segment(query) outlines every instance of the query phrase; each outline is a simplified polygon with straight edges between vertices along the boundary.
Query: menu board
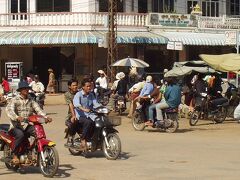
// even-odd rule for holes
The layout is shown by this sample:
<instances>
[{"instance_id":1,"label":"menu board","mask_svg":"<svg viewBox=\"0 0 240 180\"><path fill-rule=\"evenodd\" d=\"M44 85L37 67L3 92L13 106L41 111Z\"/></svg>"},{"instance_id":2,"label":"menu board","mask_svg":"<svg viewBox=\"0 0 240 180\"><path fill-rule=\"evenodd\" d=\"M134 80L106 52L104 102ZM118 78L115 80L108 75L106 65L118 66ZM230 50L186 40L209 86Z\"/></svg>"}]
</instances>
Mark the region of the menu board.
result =
<instances>
[{"instance_id":1,"label":"menu board","mask_svg":"<svg viewBox=\"0 0 240 180\"><path fill-rule=\"evenodd\" d=\"M6 63L5 65L6 75L8 79L20 79L20 63Z\"/></svg>"}]
</instances>

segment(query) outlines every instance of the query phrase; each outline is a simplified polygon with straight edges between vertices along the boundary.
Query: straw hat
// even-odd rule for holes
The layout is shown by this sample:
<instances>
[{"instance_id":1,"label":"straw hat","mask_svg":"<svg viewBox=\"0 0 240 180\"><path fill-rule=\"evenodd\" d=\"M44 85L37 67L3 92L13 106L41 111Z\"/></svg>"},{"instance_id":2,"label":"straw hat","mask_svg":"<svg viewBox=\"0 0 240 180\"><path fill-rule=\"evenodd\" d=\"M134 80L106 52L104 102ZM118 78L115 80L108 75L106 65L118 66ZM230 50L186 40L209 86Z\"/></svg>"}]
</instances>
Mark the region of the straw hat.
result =
<instances>
[{"instance_id":1,"label":"straw hat","mask_svg":"<svg viewBox=\"0 0 240 180\"><path fill-rule=\"evenodd\" d=\"M102 70L101 70L96 71L100 74L104 74L106 73Z\"/></svg>"}]
</instances>

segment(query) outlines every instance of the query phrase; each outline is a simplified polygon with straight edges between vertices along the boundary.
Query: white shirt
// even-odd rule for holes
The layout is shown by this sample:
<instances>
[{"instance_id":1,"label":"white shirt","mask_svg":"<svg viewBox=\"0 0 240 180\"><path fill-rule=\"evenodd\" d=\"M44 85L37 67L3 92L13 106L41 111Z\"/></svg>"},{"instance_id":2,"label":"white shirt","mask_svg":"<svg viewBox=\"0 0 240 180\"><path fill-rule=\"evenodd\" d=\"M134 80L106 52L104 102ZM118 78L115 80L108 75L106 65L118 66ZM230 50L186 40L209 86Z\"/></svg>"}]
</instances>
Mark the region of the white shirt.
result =
<instances>
[{"instance_id":1,"label":"white shirt","mask_svg":"<svg viewBox=\"0 0 240 180\"><path fill-rule=\"evenodd\" d=\"M44 89L44 85L40 82L37 82L33 81L29 84L30 88L31 86L34 92L35 91L37 93L43 93L45 88Z\"/></svg>"},{"instance_id":2,"label":"white shirt","mask_svg":"<svg viewBox=\"0 0 240 180\"><path fill-rule=\"evenodd\" d=\"M107 82L107 78L105 77L99 77L98 79L97 77L96 83L99 83L100 87L105 88L103 89L107 89L108 85Z\"/></svg>"},{"instance_id":3,"label":"white shirt","mask_svg":"<svg viewBox=\"0 0 240 180\"><path fill-rule=\"evenodd\" d=\"M234 111L234 119L239 120L240 120L240 104L239 104Z\"/></svg>"},{"instance_id":4,"label":"white shirt","mask_svg":"<svg viewBox=\"0 0 240 180\"><path fill-rule=\"evenodd\" d=\"M119 80L115 80L113 83L112 88L111 86L111 90L116 90Z\"/></svg>"}]
</instances>

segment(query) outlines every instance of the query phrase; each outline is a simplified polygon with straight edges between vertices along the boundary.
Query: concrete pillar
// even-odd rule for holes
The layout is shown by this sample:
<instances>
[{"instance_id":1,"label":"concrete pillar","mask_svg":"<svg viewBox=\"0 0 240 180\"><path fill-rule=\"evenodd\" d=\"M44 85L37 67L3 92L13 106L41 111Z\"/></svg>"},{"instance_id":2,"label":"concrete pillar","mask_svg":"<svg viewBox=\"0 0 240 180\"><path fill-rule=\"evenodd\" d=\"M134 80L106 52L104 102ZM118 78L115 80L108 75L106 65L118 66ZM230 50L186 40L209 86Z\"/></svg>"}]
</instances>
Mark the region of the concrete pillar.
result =
<instances>
[{"instance_id":1,"label":"concrete pillar","mask_svg":"<svg viewBox=\"0 0 240 180\"><path fill-rule=\"evenodd\" d=\"M133 2L134 8L134 12L136 12L137 14L138 10L138 0L134 0L134 4Z\"/></svg>"},{"instance_id":2,"label":"concrete pillar","mask_svg":"<svg viewBox=\"0 0 240 180\"><path fill-rule=\"evenodd\" d=\"M147 4L148 12L152 12L152 0L147 0Z\"/></svg>"},{"instance_id":3,"label":"concrete pillar","mask_svg":"<svg viewBox=\"0 0 240 180\"><path fill-rule=\"evenodd\" d=\"M128 13L131 12L132 12L132 0L125 0L124 6L124 10L123 11Z\"/></svg>"},{"instance_id":4,"label":"concrete pillar","mask_svg":"<svg viewBox=\"0 0 240 180\"><path fill-rule=\"evenodd\" d=\"M38 0L30 0L28 1L29 5L28 3L29 11L31 13L36 13L37 9L36 11L36 5L37 7L36 2Z\"/></svg>"}]
</instances>

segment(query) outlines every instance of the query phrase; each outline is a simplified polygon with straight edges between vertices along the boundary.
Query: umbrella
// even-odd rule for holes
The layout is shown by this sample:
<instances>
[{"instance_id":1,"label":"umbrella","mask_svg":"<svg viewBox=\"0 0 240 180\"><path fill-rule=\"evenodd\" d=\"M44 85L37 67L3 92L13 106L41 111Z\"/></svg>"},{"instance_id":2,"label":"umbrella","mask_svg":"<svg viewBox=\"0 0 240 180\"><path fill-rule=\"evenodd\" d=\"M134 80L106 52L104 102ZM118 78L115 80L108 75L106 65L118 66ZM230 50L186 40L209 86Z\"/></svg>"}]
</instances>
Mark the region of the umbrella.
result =
<instances>
[{"instance_id":1,"label":"umbrella","mask_svg":"<svg viewBox=\"0 0 240 180\"><path fill-rule=\"evenodd\" d=\"M122 66L137 67L143 68L145 67L149 67L149 64L139 59L132 58L128 57L129 58L125 58L117 61L112 64L111 66Z\"/></svg>"},{"instance_id":2,"label":"umbrella","mask_svg":"<svg viewBox=\"0 0 240 180\"><path fill-rule=\"evenodd\" d=\"M214 73L215 71L214 69L207 67L194 67L184 66L180 66L178 67L172 67L174 68L170 70L163 76L166 77L176 77L181 76L188 75L194 72L205 73L205 74L208 73Z\"/></svg>"},{"instance_id":3,"label":"umbrella","mask_svg":"<svg viewBox=\"0 0 240 180\"><path fill-rule=\"evenodd\" d=\"M240 55L232 53L228 54L216 55L211 55L203 54L199 55L201 59L207 63L210 66L215 69L219 71L225 72L232 71L232 72L239 71L240 69Z\"/></svg>"}]
</instances>

